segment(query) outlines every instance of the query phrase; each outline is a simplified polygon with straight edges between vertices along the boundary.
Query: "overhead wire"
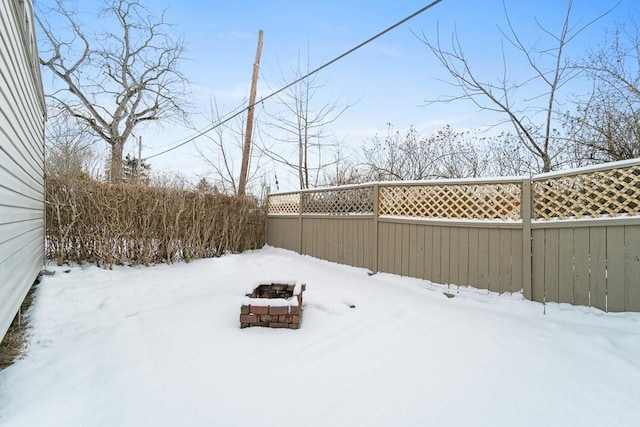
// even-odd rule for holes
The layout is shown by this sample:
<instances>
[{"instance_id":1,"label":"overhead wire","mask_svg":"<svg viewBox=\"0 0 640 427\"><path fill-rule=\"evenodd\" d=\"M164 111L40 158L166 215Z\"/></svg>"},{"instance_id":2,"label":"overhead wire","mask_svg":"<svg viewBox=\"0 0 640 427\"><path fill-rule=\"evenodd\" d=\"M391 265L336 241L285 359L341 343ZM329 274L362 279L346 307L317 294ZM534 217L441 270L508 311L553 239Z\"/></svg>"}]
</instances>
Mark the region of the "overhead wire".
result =
<instances>
[{"instance_id":1,"label":"overhead wire","mask_svg":"<svg viewBox=\"0 0 640 427\"><path fill-rule=\"evenodd\" d=\"M268 95L261 98L254 103L248 105L236 112L232 112L225 118L216 123L204 128L187 139L168 149L144 158L147 160L167 153L183 146L191 142L218 127L228 122L246 111L250 108L262 103L267 100L279 94L331 65L356 51L408 21L430 9L439 3L444 0L435 0L408 16L390 26L354 47L286 85ZM238 110L239 107L234 110Z\"/></svg>"}]
</instances>

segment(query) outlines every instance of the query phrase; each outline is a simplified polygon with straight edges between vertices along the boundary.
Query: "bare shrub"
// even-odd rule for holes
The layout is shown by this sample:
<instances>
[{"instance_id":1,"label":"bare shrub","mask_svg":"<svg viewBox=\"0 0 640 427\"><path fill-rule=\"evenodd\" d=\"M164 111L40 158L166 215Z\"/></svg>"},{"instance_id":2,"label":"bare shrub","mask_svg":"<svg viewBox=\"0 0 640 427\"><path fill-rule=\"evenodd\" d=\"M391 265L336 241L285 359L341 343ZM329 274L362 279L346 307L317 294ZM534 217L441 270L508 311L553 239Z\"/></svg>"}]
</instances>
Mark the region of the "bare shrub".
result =
<instances>
[{"instance_id":1,"label":"bare shrub","mask_svg":"<svg viewBox=\"0 0 640 427\"><path fill-rule=\"evenodd\" d=\"M90 262L101 266L149 264L219 256L226 252L236 253L263 246L265 213L255 200L179 189L117 184L108 184L57 178L47 181L47 198L46 249L48 258L56 260L58 264L69 262Z\"/></svg>"}]
</instances>

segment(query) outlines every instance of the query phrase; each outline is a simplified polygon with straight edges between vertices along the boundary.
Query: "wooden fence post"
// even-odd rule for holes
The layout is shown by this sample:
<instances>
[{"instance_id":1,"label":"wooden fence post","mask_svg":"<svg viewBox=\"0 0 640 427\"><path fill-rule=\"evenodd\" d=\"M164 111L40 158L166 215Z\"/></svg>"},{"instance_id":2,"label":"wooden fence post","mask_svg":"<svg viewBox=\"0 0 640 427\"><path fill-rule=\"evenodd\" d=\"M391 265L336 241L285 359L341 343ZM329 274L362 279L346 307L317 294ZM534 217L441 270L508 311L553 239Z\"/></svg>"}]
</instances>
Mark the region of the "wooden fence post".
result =
<instances>
[{"instance_id":1,"label":"wooden fence post","mask_svg":"<svg viewBox=\"0 0 640 427\"><path fill-rule=\"evenodd\" d=\"M378 250L379 246L378 235L378 228L379 206L379 184L375 183L373 187L373 221L372 240L373 246L372 263L371 268L373 273L378 273Z\"/></svg>"},{"instance_id":2,"label":"wooden fence post","mask_svg":"<svg viewBox=\"0 0 640 427\"><path fill-rule=\"evenodd\" d=\"M523 244L522 257L523 255L522 266L522 280L524 297L528 300L533 300L532 289L532 247L532 233L531 229L532 215L532 203L531 178L525 178L522 182L521 201L520 214L522 222Z\"/></svg>"},{"instance_id":3,"label":"wooden fence post","mask_svg":"<svg viewBox=\"0 0 640 427\"><path fill-rule=\"evenodd\" d=\"M270 190L270 186L267 185L266 188L265 203L265 207L266 211L265 216L264 239L264 243L268 245L268 230L269 214Z\"/></svg>"},{"instance_id":4,"label":"wooden fence post","mask_svg":"<svg viewBox=\"0 0 640 427\"><path fill-rule=\"evenodd\" d=\"M299 246L298 253L301 254L303 253L303 221L304 199L304 194L302 190L300 190L299 193Z\"/></svg>"}]
</instances>

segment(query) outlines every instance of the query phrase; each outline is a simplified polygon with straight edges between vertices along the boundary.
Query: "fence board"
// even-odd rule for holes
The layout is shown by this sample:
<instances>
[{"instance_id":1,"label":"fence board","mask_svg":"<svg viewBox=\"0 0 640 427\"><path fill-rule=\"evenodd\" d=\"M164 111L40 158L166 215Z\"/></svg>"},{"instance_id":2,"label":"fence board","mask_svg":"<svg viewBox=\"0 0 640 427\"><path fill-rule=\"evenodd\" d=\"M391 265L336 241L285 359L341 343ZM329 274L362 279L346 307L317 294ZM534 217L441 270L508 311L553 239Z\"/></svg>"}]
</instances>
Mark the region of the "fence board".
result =
<instances>
[{"instance_id":1,"label":"fence board","mask_svg":"<svg viewBox=\"0 0 640 427\"><path fill-rule=\"evenodd\" d=\"M322 220L307 220L303 219L303 226L310 229L310 236L309 241L306 248L306 253L317 258L318 254L318 250L320 234L320 229L322 225ZM303 249L305 246L305 240L308 239L303 239Z\"/></svg>"},{"instance_id":2,"label":"fence board","mask_svg":"<svg viewBox=\"0 0 640 427\"><path fill-rule=\"evenodd\" d=\"M360 243L359 226L359 221L352 218L349 222L345 231L348 237L346 240L347 248L347 258L350 262L349 266L350 265L358 265L358 247Z\"/></svg>"},{"instance_id":3,"label":"fence board","mask_svg":"<svg viewBox=\"0 0 640 427\"><path fill-rule=\"evenodd\" d=\"M397 234L396 230L397 228L397 224L390 223L388 228L389 256L389 271L394 274L396 274L396 260L397 256L396 251L396 238Z\"/></svg>"},{"instance_id":4,"label":"fence board","mask_svg":"<svg viewBox=\"0 0 640 427\"><path fill-rule=\"evenodd\" d=\"M441 255L440 272L440 283L445 284L450 283L450 227L442 227L441 232L441 240L440 251Z\"/></svg>"},{"instance_id":5,"label":"fence board","mask_svg":"<svg viewBox=\"0 0 640 427\"><path fill-rule=\"evenodd\" d=\"M379 270L385 272L389 272L388 263L389 250L388 235L388 228L389 224L384 222L378 222L378 236L379 240L378 249L378 264Z\"/></svg>"},{"instance_id":6,"label":"fence board","mask_svg":"<svg viewBox=\"0 0 640 427\"><path fill-rule=\"evenodd\" d=\"M352 265L351 260L353 254L351 250L352 227L348 227L347 221L343 219L339 219L340 231L340 243L339 262L347 264Z\"/></svg>"},{"instance_id":7,"label":"fence board","mask_svg":"<svg viewBox=\"0 0 640 427\"><path fill-rule=\"evenodd\" d=\"M606 245L607 257L607 311L612 312L620 312L625 310L625 271L624 267L625 249L625 226L614 226L612 227L607 227L607 241Z\"/></svg>"},{"instance_id":8,"label":"fence board","mask_svg":"<svg viewBox=\"0 0 640 427\"><path fill-rule=\"evenodd\" d=\"M310 248L313 244L313 228L314 224L310 221L304 221L304 219L302 223L303 235L311 235L312 239L303 239L302 244L302 254L308 254L313 255L313 251L310 250Z\"/></svg>"},{"instance_id":9,"label":"fence board","mask_svg":"<svg viewBox=\"0 0 640 427\"><path fill-rule=\"evenodd\" d=\"M337 237L337 239L336 262L340 263L344 259L345 255L344 237L344 222L341 218L335 221Z\"/></svg>"},{"instance_id":10,"label":"fence board","mask_svg":"<svg viewBox=\"0 0 640 427\"><path fill-rule=\"evenodd\" d=\"M576 228L574 231L574 281L573 285L574 291L574 303L577 305L589 305L589 228Z\"/></svg>"},{"instance_id":11,"label":"fence board","mask_svg":"<svg viewBox=\"0 0 640 427\"><path fill-rule=\"evenodd\" d=\"M565 303L569 303L573 304L574 300L574 291L573 287L574 283L573 258L574 246L573 237L573 229L569 228L559 229L558 242L559 251L558 256L558 302Z\"/></svg>"},{"instance_id":12,"label":"fence board","mask_svg":"<svg viewBox=\"0 0 640 427\"><path fill-rule=\"evenodd\" d=\"M523 248L523 233L519 230L511 230L512 259L512 273L511 292L520 292L523 288L523 265L524 261L522 252Z\"/></svg>"},{"instance_id":13,"label":"fence board","mask_svg":"<svg viewBox=\"0 0 640 427\"><path fill-rule=\"evenodd\" d=\"M425 279L425 270L424 272L425 264L425 226L419 225L417 227L416 238L417 242L416 265L416 277L420 278Z\"/></svg>"},{"instance_id":14,"label":"fence board","mask_svg":"<svg viewBox=\"0 0 640 427\"><path fill-rule=\"evenodd\" d=\"M324 237L325 245L325 259L331 261L333 260L333 251L335 239L334 236L334 232L333 221L326 219L326 233Z\"/></svg>"},{"instance_id":15,"label":"fence board","mask_svg":"<svg viewBox=\"0 0 640 427\"><path fill-rule=\"evenodd\" d=\"M460 228L456 227L450 227L449 238L450 243L450 247L449 278L450 283L457 285L461 284L460 283L459 276L459 267L460 263L459 258L459 251L460 237L459 239Z\"/></svg>"},{"instance_id":16,"label":"fence board","mask_svg":"<svg viewBox=\"0 0 640 427\"><path fill-rule=\"evenodd\" d=\"M322 259L329 260L330 256L329 242L330 234L330 228L329 220L325 219L321 220L321 225L318 229L324 232L319 236L319 240L321 249Z\"/></svg>"},{"instance_id":17,"label":"fence board","mask_svg":"<svg viewBox=\"0 0 640 427\"><path fill-rule=\"evenodd\" d=\"M309 224L311 231L311 243L308 249L308 253L313 256L317 256L318 251L319 241L321 237L322 230L325 225L323 219L315 220L309 220L303 219L303 225ZM303 239L303 241L307 239Z\"/></svg>"},{"instance_id":18,"label":"fence board","mask_svg":"<svg viewBox=\"0 0 640 427\"><path fill-rule=\"evenodd\" d=\"M500 278L499 283L499 293L512 292L512 231L507 229L501 229L499 232L499 245L500 249L499 256L499 274Z\"/></svg>"},{"instance_id":19,"label":"fence board","mask_svg":"<svg viewBox=\"0 0 640 427\"><path fill-rule=\"evenodd\" d=\"M606 311L606 227L592 227L590 230L590 241L589 245L590 253L590 274L589 278L590 284L590 305L600 309Z\"/></svg>"},{"instance_id":20,"label":"fence board","mask_svg":"<svg viewBox=\"0 0 640 427\"><path fill-rule=\"evenodd\" d=\"M500 240L500 229L489 229L489 243L488 256L489 264L488 289L493 292L500 292L500 257L501 253Z\"/></svg>"},{"instance_id":21,"label":"fence board","mask_svg":"<svg viewBox=\"0 0 640 427\"><path fill-rule=\"evenodd\" d=\"M431 280L436 283L442 283L441 276L441 258L442 254L441 250L442 244L442 227L438 226L434 226L432 229L433 234L432 239L432 276Z\"/></svg>"},{"instance_id":22,"label":"fence board","mask_svg":"<svg viewBox=\"0 0 640 427\"><path fill-rule=\"evenodd\" d=\"M334 224L334 234L335 238L334 245L335 243L334 250L334 261L339 263L342 255L343 250L343 246L342 244L343 240L342 229L341 224L342 226L342 220L338 219L331 222Z\"/></svg>"},{"instance_id":23,"label":"fence board","mask_svg":"<svg viewBox=\"0 0 640 427\"><path fill-rule=\"evenodd\" d=\"M347 234L351 234L348 240L347 238L348 248L348 258L350 261L350 265L359 266L358 255L358 247L361 247L360 239L359 226L359 220L355 219L351 219L347 225Z\"/></svg>"},{"instance_id":24,"label":"fence board","mask_svg":"<svg viewBox=\"0 0 640 427\"><path fill-rule=\"evenodd\" d=\"M357 253L357 262L360 267L368 268L372 268L368 260L367 254L369 250L369 246L367 242L367 236L369 233L367 225L371 223L371 221L365 220L359 220L358 223L359 241L360 249Z\"/></svg>"},{"instance_id":25,"label":"fence board","mask_svg":"<svg viewBox=\"0 0 640 427\"><path fill-rule=\"evenodd\" d=\"M408 272L408 276L413 277L418 277L417 272L417 225L411 224L409 227L409 251Z\"/></svg>"},{"instance_id":26,"label":"fence board","mask_svg":"<svg viewBox=\"0 0 640 427\"><path fill-rule=\"evenodd\" d=\"M356 243L358 238L357 231L357 227L352 226L346 222L352 223L357 220L342 220L342 243L344 248L343 259L345 259L347 264L354 265L354 247Z\"/></svg>"},{"instance_id":27,"label":"fence board","mask_svg":"<svg viewBox=\"0 0 640 427\"><path fill-rule=\"evenodd\" d=\"M394 252L393 250L394 260L393 273L395 274L402 275L402 230L403 224L394 224L391 229L394 237Z\"/></svg>"},{"instance_id":28,"label":"fence board","mask_svg":"<svg viewBox=\"0 0 640 427\"><path fill-rule=\"evenodd\" d=\"M458 244L458 277L459 285L468 286L469 284L469 228L461 228L457 231L459 232L458 237L459 237Z\"/></svg>"},{"instance_id":29,"label":"fence board","mask_svg":"<svg viewBox=\"0 0 640 427\"><path fill-rule=\"evenodd\" d=\"M424 226L425 237L424 242L424 273L423 278L427 280L433 281L433 226Z\"/></svg>"},{"instance_id":30,"label":"fence board","mask_svg":"<svg viewBox=\"0 0 640 427\"><path fill-rule=\"evenodd\" d=\"M482 289L489 289L489 229L483 228L479 230L479 241L478 239L479 247L478 264L479 282L478 287Z\"/></svg>"},{"instance_id":31,"label":"fence board","mask_svg":"<svg viewBox=\"0 0 640 427\"><path fill-rule=\"evenodd\" d=\"M545 302L559 302L558 281L558 254L559 248L558 244L559 238L559 234L557 229L545 229L544 264L544 288Z\"/></svg>"},{"instance_id":32,"label":"fence board","mask_svg":"<svg viewBox=\"0 0 640 427\"><path fill-rule=\"evenodd\" d=\"M410 248L410 224L401 224L401 239L400 243L401 247L401 276L409 276L409 270Z\"/></svg>"},{"instance_id":33,"label":"fence board","mask_svg":"<svg viewBox=\"0 0 640 427\"><path fill-rule=\"evenodd\" d=\"M538 229L536 230L532 230L532 300L539 302L544 302L544 290L545 270L544 272L545 265L544 261L545 243L545 229Z\"/></svg>"},{"instance_id":34,"label":"fence board","mask_svg":"<svg viewBox=\"0 0 640 427\"><path fill-rule=\"evenodd\" d=\"M365 249L363 252L364 261L363 259L363 266L375 271L377 270L377 260L378 259L374 259L374 255L377 258L377 249L373 249L374 235L374 226L377 230L377 224L367 221L363 221L364 227L364 244Z\"/></svg>"},{"instance_id":35,"label":"fence board","mask_svg":"<svg viewBox=\"0 0 640 427\"><path fill-rule=\"evenodd\" d=\"M469 239L469 261L468 272L469 275L468 286L479 287L480 282L479 277L479 259L480 255L479 236L479 231L477 228L469 229L468 237Z\"/></svg>"},{"instance_id":36,"label":"fence board","mask_svg":"<svg viewBox=\"0 0 640 427\"><path fill-rule=\"evenodd\" d=\"M332 261L339 262L341 255L342 244L341 225L341 220L335 220L331 222L333 226L333 233L334 237L333 242L333 257Z\"/></svg>"},{"instance_id":37,"label":"fence board","mask_svg":"<svg viewBox=\"0 0 640 427\"><path fill-rule=\"evenodd\" d=\"M348 256L347 253L347 249L345 243L346 238L345 234L346 230L345 227L344 220L338 218L336 221L338 239L337 262L342 263L346 260Z\"/></svg>"},{"instance_id":38,"label":"fence board","mask_svg":"<svg viewBox=\"0 0 640 427\"><path fill-rule=\"evenodd\" d=\"M330 257L330 250L329 246L331 237L329 219L321 219L321 225L319 228L320 235L319 237L321 248L322 254L323 254L322 258L328 260Z\"/></svg>"},{"instance_id":39,"label":"fence board","mask_svg":"<svg viewBox=\"0 0 640 427\"><path fill-rule=\"evenodd\" d=\"M640 226L627 226L625 230L625 281L626 301L625 310L630 311L640 311Z\"/></svg>"}]
</instances>

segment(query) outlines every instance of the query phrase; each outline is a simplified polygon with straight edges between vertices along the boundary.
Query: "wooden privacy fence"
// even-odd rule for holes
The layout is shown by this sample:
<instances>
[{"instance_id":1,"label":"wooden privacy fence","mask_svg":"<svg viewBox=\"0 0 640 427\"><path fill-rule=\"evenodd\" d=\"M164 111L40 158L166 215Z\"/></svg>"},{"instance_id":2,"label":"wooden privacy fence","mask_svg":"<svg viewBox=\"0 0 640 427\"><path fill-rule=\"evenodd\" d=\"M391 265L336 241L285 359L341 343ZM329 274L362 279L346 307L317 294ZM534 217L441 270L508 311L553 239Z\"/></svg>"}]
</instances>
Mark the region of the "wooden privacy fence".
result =
<instances>
[{"instance_id":1,"label":"wooden privacy fence","mask_svg":"<svg viewBox=\"0 0 640 427\"><path fill-rule=\"evenodd\" d=\"M497 292L522 292L527 299L542 302L558 302L592 306L607 311L640 311L640 159L536 176L465 180L410 182L385 182L271 194L268 198L267 243L330 261L443 283L474 287Z\"/></svg>"}]
</instances>

